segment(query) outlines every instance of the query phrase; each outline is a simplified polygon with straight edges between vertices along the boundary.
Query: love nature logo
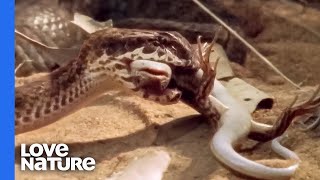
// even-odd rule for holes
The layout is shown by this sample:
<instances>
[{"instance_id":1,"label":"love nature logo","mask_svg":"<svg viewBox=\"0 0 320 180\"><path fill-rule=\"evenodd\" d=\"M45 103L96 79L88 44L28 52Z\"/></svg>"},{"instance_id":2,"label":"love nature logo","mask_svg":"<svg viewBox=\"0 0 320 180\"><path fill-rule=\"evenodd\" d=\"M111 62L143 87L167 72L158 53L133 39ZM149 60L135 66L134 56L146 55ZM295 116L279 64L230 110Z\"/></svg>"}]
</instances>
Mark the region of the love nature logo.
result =
<instances>
[{"instance_id":1,"label":"love nature logo","mask_svg":"<svg viewBox=\"0 0 320 180\"><path fill-rule=\"evenodd\" d=\"M52 170L69 171L67 170L75 171L79 170L80 171L90 171L94 170L96 165L95 160L91 157L79 158L81 157L68 157L69 151L69 147L65 144L50 144L52 145L44 144L33 144L29 147L26 146L26 144L21 144L21 170L25 171L28 169L32 171L43 171Z\"/></svg>"}]
</instances>

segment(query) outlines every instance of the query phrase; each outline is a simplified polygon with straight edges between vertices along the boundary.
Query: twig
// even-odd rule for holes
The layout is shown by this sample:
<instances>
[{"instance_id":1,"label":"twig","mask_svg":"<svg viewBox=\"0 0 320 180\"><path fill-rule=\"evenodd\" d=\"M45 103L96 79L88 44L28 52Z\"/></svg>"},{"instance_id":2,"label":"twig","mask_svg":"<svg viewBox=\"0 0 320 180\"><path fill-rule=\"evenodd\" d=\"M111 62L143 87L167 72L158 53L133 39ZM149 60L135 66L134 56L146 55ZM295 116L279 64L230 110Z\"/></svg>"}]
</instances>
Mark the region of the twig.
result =
<instances>
[{"instance_id":1,"label":"twig","mask_svg":"<svg viewBox=\"0 0 320 180\"><path fill-rule=\"evenodd\" d=\"M278 74L291 84L297 88L300 89L300 86L295 83L291 80L285 75L276 67L264 56L259 52L250 44L244 39L235 31L230 27L222 20L212 12L200 2L197 0L191 0L196 4L203 10L213 18L220 24L225 28L233 35L237 38L248 48L255 54L265 63L269 66Z\"/></svg>"},{"instance_id":2,"label":"twig","mask_svg":"<svg viewBox=\"0 0 320 180\"><path fill-rule=\"evenodd\" d=\"M29 37L19 31L15 29L15 35L17 35L22 38L26 40L36 46L42 48L44 48L56 50L61 49L57 47L54 47L48 46L44 44Z\"/></svg>"}]
</instances>

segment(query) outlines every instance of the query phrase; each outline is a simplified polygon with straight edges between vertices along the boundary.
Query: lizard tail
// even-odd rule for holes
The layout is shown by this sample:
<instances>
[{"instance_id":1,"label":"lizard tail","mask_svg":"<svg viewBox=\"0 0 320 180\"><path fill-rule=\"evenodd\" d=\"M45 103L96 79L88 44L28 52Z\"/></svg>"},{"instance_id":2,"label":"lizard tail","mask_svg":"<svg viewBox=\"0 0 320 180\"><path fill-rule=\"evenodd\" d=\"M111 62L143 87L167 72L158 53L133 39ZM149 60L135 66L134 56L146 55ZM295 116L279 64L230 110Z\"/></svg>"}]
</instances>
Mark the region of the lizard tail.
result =
<instances>
[{"instance_id":1,"label":"lizard tail","mask_svg":"<svg viewBox=\"0 0 320 180\"><path fill-rule=\"evenodd\" d=\"M266 166L250 160L242 156L234 150L233 146L238 140L242 138L246 138L251 130L251 116L247 109L240 104L231 96L229 94L219 81L215 81L214 89L213 90L212 95L228 107L229 109L223 113L221 115L220 121L222 125L214 135L210 144L211 150L215 157L223 166L232 171L244 176L257 178L262 179L287 179L291 177L294 173L298 167L298 162L295 164L286 168L274 168Z\"/></svg>"},{"instance_id":2,"label":"lizard tail","mask_svg":"<svg viewBox=\"0 0 320 180\"><path fill-rule=\"evenodd\" d=\"M245 158L236 152L232 146L233 142L231 140L233 134L232 132L228 133L229 137L226 137L226 133L220 131L215 134L211 142L210 146L211 150L215 157L224 167L241 176L251 177L261 179L287 179L291 177L295 172L299 165L298 163L295 164L286 168L274 168L263 165Z\"/></svg>"}]
</instances>

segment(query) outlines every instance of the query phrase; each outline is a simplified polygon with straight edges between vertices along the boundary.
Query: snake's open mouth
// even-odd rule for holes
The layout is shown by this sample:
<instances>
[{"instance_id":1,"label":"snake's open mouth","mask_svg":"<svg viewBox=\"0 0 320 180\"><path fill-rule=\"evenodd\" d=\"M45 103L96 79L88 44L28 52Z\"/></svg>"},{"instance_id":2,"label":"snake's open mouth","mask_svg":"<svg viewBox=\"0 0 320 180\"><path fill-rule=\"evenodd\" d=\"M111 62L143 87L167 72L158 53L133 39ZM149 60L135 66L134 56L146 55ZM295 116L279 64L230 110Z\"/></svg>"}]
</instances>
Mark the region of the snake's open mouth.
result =
<instances>
[{"instance_id":1,"label":"snake's open mouth","mask_svg":"<svg viewBox=\"0 0 320 180\"><path fill-rule=\"evenodd\" d=\"M142 88L151 92L151 93L158 94L163 92L168 86L171 79L172 69L166 64L148 60L135 60L137 61L133 61L130 65L132 75L134 78L134 83L137 87Z\"/></svg>"},{"instance_id":2,"label":"snake's open mouth","mask_svg":"<svg viewBox=\"0 0 320 180\"><path fill-rule=\"evenodd\" d=\"M171 74L170 74L166 71L161 70L152 68L147 68L147 67L145 68L141 68L140 71L148 72L146 73L152 74L156 76L161 76L170 77Z\"/></svg>"},{"instance_id":3,"label":"snake's open mouth","mask_svg":"<svg viewBox=\"0 0 320 180\"><path fill-rule=\"evenodd\" d=\"M172 71L170 67L166 64L150 60L137 60L130 63L130 68L132 71L133 72L144 71L150 74L157 75L162 75L167 77L170 78L172 74Z\"/></svg>"},{"instance_id":4,"label":"snake's open mouth","mask_svg":"<svg viewBox=\"0 0 320 180\"><path fill-rule=\"evenodd\" d=\"M139 71L138 75L134 77L134 84L138 87L143 89L146 90L152 94L159 94L163 93L164 90L167 89L170 80L171 79L166 76L162 74L152 74L146 71Z\"/></svg>"}]
</instances>

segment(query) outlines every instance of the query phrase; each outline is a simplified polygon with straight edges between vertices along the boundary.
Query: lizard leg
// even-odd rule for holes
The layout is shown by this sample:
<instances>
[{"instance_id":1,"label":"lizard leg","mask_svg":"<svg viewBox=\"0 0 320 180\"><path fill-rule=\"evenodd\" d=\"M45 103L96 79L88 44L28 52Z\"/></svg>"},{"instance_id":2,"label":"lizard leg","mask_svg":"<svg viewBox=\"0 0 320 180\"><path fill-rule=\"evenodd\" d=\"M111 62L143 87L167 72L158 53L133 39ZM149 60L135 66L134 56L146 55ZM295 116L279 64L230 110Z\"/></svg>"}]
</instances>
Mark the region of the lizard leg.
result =
<instances>
[{"instance_id":1,"label":"lizard leg","mask_svg":"<svg viewBox=\"0 0 320 180\"><path fill-rule=\"evenodd\" d=\"M320 126L320 107L318 111L319 112L316 112L314 116L312 116L315 118L314 122L309 125L305 125L305 123L301 123L304 124L305 127L301 130L306 131L308 131L313 130ZM311 119L312 117L308 118Z\"/></svg>"},{"instance_id":2,"label":"lizard leg","mask_svg":"<svg viewBox=\"0 0 320 180\"><path fill-rule=\"evenodd\" d=\"M209 58L211 51L212 48L214 44L214 41L210 43L206 48L205 46L205 50L204 54L202 51L201 40L201 36L198 36L197 40L198 50L200 61L200 65L203 72L201 83L197 99L204 99L208 97L212 90L214 86L214 83L217 72L216 70L219 59L216 60L214 68L211 67L210 63Z\"/></svg>"},{"instance_id":3,"label":"lizard leg","mask_svg":"<svg viewBox=\"0 0 320 180\"><path fill-rule=\"evenodd\" d=\"M316 111L320 106L320 96L317 97L317 93L318 94L320 90L320 86L318 86L318 87L310 99L300 104L293 107L294 104L297 98L297 96L295 99L293 103L289 107L285 109L278 119L275 125L271 126L265 125L267 126L262 127L263 125L256 123L252 123L252 130L248 136L251 139L264 142L268 141L280 136L284 133L291 123L295 117L303 115L307 113L312 113Z\"/></svg>"},{"instance_id":4,"label":"lizard leg","mask_svg":"<svg viewBox=\"0 0 320 180\"><path fill-rule=\"evenodd\" d=\"M307 131L312 130L316 128L320 125L320 115L312 124L303 129L303 131Z\"/></svg>"}]
</instances>

